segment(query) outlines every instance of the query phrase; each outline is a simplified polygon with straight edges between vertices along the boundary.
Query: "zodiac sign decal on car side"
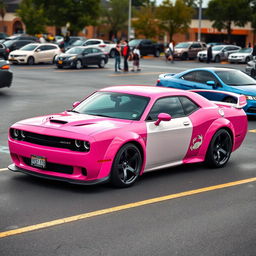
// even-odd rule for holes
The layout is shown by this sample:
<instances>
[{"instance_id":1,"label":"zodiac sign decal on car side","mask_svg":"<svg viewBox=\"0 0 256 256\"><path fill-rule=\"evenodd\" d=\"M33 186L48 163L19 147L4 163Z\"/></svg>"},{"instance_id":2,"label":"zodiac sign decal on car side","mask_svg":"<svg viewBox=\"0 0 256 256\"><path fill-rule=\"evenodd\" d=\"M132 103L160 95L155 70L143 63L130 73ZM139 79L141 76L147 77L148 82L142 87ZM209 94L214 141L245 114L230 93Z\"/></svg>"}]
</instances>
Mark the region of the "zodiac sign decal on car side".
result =
<instances>
[{"instance_id":1,"label":"zodiac sign decal on car side","mask_svg":"<svg viewBox=\"0 0 256 256\"><path fill-rule=\"evenodd\" d=\"M201 135L199 135L193 139L192 142L192 146L191 144L190 149L191 151L194 150L198 149L202 144L203 140L203 136Z\"/></svg>"}]
</instances>

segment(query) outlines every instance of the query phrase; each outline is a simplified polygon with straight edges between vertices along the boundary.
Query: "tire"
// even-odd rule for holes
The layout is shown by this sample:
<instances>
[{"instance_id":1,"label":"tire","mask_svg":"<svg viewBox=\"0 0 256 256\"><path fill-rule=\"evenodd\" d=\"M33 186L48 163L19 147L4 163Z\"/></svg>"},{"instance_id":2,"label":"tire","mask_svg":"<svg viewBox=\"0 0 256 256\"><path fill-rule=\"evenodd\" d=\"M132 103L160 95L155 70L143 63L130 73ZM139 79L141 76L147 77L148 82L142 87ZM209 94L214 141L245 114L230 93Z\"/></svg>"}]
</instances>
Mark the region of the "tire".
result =
<instances>
[{"instance_id":1,"label":"tire","mask_svg":"<svg viewBox=\"0 0 256 256\"><path fill-rule=\"evenodd\" d=\"M116 187L120 187L121 188L132 186L137 180L139 176L141 170L142 164L142 158L140 150L133 144L132 143L128 143L121 147L119 151L118 151L116 155L112 166L110 180L112 184Z\"/></svg>"},{"instance_id":2,"label":"tire","mask_svg":"<svg viewBox=\"0 0 256 256\"><path fill-rule=\"evenodd\" d=\"M224 98L223 102L224 100L224 102L236 104L238 102L234 99L236 98L231 97L228 97Z\"/></svg>"},{"instance_id":3,"label":"tire","mask_svg":"<svg viewBox=\"0 0 256 256\"><path fill-rule=\"evenodd\" d=\"M154 54L155 57L159 57L160 55L160 51L157 49Z\"/></svg>"},{"instance_id":4,"label":"tire","mask_svg":"<svg viewBox=\"0 0 256 256\"><path fill-rule=\"evenodd\" d=\"M112 49L109 54L110 59L111 58L114 58L115 56L115 51Z\"/></svg>"},{"instance_id":5,"label":"tire","mask_svg":"<svg viewBox=\"0 0 256 256\"><path fill-rule=\"evenodd\" d=\"M59 69L62 69L64 67L62 66L57 65L58 70Z\"/></svg>"},{"instance_id":6,"label":"tire","mask_svg":"<svg viewBox=\"0 0 256 256\"><path fill-rule=\"evenodd\" d=\"M99 68L104 68L105 64L105 60L103 59L101 59L99 65L98 63Z\"/></svg>"},{"instance_id":7,"label":"tire","mask_svg":"<svg viewBox=\"0 0 256 256\"><path fill-rule=\"evenodd\" d=\"M223 129L219 129L213 136L208 148L206 156L205 162L209 167L216 168L220 168L226 165L230 157L232 150L232 139L230 134L227 130Z\"/></svg>"},{"instance_id":8,"label":"tire","mask_svg":"<svg viewBox=\"0 0 256 256\"><path fill-rule=\"evenodd\" d=\"M77 69L81 69L83 66L82 61L78 59L75 63L75 68Z\"/></svg>"},{"instance_id":9,"label":"tire","mask_svg":"<svg viewBox=\"0 0 256 256\"><path fill-rule=\"evenodd\" d=\"M181 57L182 60L187 60L188 58L188 54L187 53L183 53Z\"/></svg>"},{"instance_id":10,"label":"tire","mask_svg":"<svg viewBox=\"0 0 256 256\"><path fill-rule=\"evenodd\" d=\"M55 64L55 60L57 55L56 55L53 57L52 64Z\"/></svg>"},{"instance_id":11,"label":"tire","mask_svg":"<svg viewBox=\"0 0 256 256\"><path fill-rule=\"evenodd\" d=\"M250 60L250 57L246 57L245 61L246 65Z\"/></svg>"},{"instance_id":12,"label":"tire","mask_svg":"<svg viewBox=\"0 0 256 256\"><path fill-rule=\"evenodd\" d=\"M30 56L27 60L27 64L30 65L34 65L35 62L34 57Z\"/></svg>"},{"instance_id":13,"label":"tire","mask_svg":"<svg viewBox=\"0 0 256 256\"><path fill-rule=\"evenodd\" d=\"M215 57L215 62L218 63L220 62L220 57L221 56L217 55Z\"/></svg>"},{"instance_id":14,"label":"tire","mask_svg":"<svg viewBox=\"0 0 256 256\"><path fill-rule=\"evenodd\" d=\"M252 69L251 72L251 77L254 78L256 77L256 70L254 69Z\"/></svg>"}]
</instances>

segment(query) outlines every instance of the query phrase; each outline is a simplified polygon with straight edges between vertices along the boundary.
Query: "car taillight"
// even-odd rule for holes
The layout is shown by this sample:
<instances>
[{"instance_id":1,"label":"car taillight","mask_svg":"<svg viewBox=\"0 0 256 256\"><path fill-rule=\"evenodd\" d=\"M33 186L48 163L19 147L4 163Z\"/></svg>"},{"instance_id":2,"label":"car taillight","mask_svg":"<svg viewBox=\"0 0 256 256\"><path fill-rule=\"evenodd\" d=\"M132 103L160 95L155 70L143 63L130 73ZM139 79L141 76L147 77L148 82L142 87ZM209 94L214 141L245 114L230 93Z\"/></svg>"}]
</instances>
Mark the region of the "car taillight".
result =
<instances>
[{"instance_id":1,"label":"car taillight","mask_svg":"<svg viewBox=\"0 0 256 256\"><path fill-rule=\"evenodd\" d=\"M101 47L103 48L107 46L105 44L101 44L101 45L98 46Z\"/></svg>"},{"instance_id":2,"label":"car taillight","mask_svg":"<svg viewBox=\"0 0 256 256\"><path fill-rule=\"evenodd\" d=\"M9 53L10 51L10 49L8 48L6 48L6 52Z\"/></svg>"},{"instance_id":3,"label":"car taillight","mask_svg":"<svg viewBox=\"0 0 256 256\"><path fill-rule=\"evenodd\" d=\"M4 70L2 69L6 70L10 68L10 66L9 65L5 65L0 68L1 69Z\"/></svg>"},{"instance_id":4,"label":"car taillight","mask_svg":"<svg viewBox=\"0 0 256 256\"><path fill-rule=\"evenodd\" d=\"M160 80L159 78L157 81L157 85L160 81Z\"/></svg>"}]
</instances>

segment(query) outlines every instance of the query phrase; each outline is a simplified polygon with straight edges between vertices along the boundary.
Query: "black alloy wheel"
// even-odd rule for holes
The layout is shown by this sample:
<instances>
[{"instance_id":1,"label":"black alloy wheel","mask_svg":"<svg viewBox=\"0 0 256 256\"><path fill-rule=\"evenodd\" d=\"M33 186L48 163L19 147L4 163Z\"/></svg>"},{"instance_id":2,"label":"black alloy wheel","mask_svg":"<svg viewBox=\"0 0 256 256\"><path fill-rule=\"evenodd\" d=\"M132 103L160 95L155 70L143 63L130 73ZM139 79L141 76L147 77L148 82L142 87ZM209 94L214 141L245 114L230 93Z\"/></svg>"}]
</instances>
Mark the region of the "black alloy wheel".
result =
<instances>
[{"instance_id":1,"label":"black alloy wheel","mask_svg":"<svg viewBox=\"0 0 256 256\"><path fill-rule=\"evenodd\" d=\"M205 161L207 165L211 167L218 168L225 166L229 159L232 151L232 139L230 134L227 130L223 129L219 129L214 135L211 141L207 152Z\"/></svg>"},{"instance_id":2,"label":"black alloy wheel","mask_svg":"<svg viewBox=\"0 0 256 256\"><path fill-rule=\"evenodd\" d=\"M34 57L30 56L27 61L28 66L29 65L33 65L35 62Z\"/></svg>"},{"instance_id":3,"label":"black alloy wheel","mask_svg":"<svg viewBox=\"0 0 256 256\"><path fill-rule=\"evenodd\" d=\"M132 143L128 143L123 146L118 152L115 157L112 167L111 174L111 183L115 186L125 188L123 187L128 187L134 184L138 178L141 170L142 164L142 158L140 150L133 144Z\"/></svg>"}]
</instances>

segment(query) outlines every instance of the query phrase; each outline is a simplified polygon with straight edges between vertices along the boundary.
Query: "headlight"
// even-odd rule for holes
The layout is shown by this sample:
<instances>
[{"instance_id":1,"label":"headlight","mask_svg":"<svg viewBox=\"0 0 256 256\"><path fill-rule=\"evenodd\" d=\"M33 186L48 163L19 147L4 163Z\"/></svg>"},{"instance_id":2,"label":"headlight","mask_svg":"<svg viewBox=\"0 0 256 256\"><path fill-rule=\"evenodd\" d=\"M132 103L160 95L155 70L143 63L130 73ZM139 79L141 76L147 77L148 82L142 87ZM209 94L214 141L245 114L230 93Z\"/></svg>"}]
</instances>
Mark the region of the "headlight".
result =
<instances>
[{"instance_id":1,"label":"headlight","mask_svg":"<svg viewBox=\"0 0 256 256\"><path fill-rule=\"evenodd\" d=\"M256 96L245 95L246 99L249 100L256 100Z\"/></svg>"},{"instance_id":2,"label":"headlight","mask_svg":"<svg viewBox=\"0 0 256 256\"><path fill-rule=\"evenodd\" d=\"M88 141L76 140L74 142L74 146L75 150L85 152L89 152L90 150L90 143Z\"/></svg>"},{"instance_id":3,"label":"headlight","mask_svg":"<svg viewBox=\"0 0 256 256\"><path fill-rule=\"evenodd\" d=\"M18 139L20 135L20 131L16 129L13 129L13 137L17 139Z\"/></svg>"},{"instance_id":4,"label":"headlight","mask_svg":"<svg viewBox=\"0 0 256 256\"><path fill-rule=\"evenodd\" d=\"M67 59L72 60L76 59L76 56L74 56L70 57Z\"/></svg>"},{"instance_id":5,"label":"headlight","mask_svg":"<svg viewBox=\"0 0 256 256\"><path fill-rule=\"evenodd\" d=\"M11 128L10 132L10 136L14 139L19 140L24 140L26 137L26 133L25 131Z\"/></svg>"}]
</instances>

